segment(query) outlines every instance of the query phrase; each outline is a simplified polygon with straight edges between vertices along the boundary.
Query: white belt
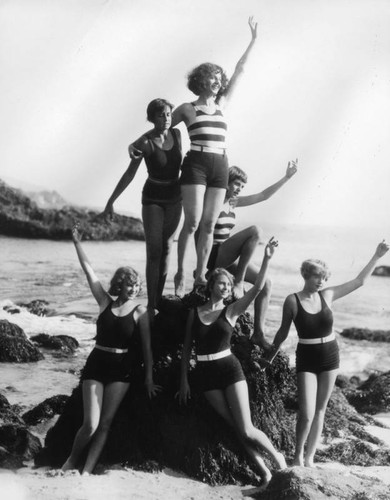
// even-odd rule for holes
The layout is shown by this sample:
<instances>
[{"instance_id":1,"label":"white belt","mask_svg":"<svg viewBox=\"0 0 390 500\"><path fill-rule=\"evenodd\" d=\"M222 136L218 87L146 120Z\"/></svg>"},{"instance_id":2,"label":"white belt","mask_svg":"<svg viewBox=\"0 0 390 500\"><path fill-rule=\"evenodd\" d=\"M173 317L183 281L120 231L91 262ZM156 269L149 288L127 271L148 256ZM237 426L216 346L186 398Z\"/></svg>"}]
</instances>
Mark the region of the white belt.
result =
<instances>
[{"instance_id":1,"label":"white belt","mask_svg":"<svg viewBox=\"0 0 390 500\"><path fill-rule=\"evenodd\" d=\"M95 347L95 348L106 352L113 353L119 353L119 354L128 352L128 349L124 349L114 348L102 346L96 344Z\"/></svg>"},{"instance_id":2,"label":"white belt","mask_svg":"<svg viewBox=\"0 0 390 500\"><path fill-rule=\"evenodd\" d=\"M304 338L299 338L298 343L303 344L319 344L326 343L332 341L336 339L335 333L333 332L328 336L323 337L306 339Z\"/></svg>"},{"instance_id":3,"label":"white belt","mask_svg":"<svg viewBox=\"0 0 390 500\"><path fill-rule=\"evenodd\" d=\"M230 349L227 349L225 350L217 353L205 355L197 355L197 360L200 361L211 361L223 358L229 356L231 353Z\"/></svg>"},{"instance_id":4,"label":"white belt","mask_svg":"<svg viewBox=\"0 0 390 500\"><path fill-rule=\"evenodd\" d=\"M226 152L225 148L221 148L205 146L193 144L191 144L190 149L190 150L195 151L210 153L218 154L220 155L224 155L227 153Z\"/></svg>"}]
</instances>

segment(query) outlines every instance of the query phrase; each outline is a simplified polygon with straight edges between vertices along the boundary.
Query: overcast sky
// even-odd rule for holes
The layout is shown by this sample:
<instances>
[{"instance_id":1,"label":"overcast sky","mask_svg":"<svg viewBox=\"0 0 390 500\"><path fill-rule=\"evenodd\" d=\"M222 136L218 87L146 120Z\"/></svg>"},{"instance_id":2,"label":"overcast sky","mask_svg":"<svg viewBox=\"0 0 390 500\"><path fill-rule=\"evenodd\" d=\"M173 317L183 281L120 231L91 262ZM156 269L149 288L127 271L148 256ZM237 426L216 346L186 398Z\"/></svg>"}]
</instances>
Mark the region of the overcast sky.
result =
<instances>
[{"instance_id":1,"label":"overcast sky","mask_svg":"<svg viewBox=\"0 0 390 500\"><path fill-rule=\"evenodd\" d=\"M289 159L299 157L299 173L273 199L250 211L269 222L341 225L382 226L389 233L390 195L390 2L385 0L138 0L0 0L0 115L1 153L0 176L56 190L72 203L102 207L128 164L127 145L150 127L145 118L146 104L155 97L165 97L177 105L195 98L186 87L186 74L197 64L208 61L221 64L230 76L250 39L247 17L253 14L259 23L257 43L227 114L229 127L229 161L247 171L249 180L245 195L257 191L282 177ZM146 177L146 169L143 163L133 183L117 202L116 208L140 214L141 189Z\"/></svg>"}]
</instances>

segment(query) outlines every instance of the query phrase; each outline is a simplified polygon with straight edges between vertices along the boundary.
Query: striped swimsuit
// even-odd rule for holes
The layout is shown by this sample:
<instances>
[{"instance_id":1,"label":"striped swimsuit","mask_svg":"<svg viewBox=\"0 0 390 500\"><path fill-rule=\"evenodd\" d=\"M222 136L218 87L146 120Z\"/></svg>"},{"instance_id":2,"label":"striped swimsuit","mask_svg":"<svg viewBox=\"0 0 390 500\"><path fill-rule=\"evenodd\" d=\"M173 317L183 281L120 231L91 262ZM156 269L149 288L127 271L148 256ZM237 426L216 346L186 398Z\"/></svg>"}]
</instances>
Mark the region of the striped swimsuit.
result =
<instances>
[{"instance_id":1,"label":"striped swimsuit","mask_svg":"<svg viewBox=\"0 0 390 500\"><path fill-rule=\"evenodd\" d=\"M235 220L236 218L233 206L231 205L221 211L216 223L214 230L213 237L213 244L209 259L207 265L207 267L210 271L214 269L216 262L220 245L230 237L231 232L235 226L236 222Z\"/></svg>"}]
</instances>

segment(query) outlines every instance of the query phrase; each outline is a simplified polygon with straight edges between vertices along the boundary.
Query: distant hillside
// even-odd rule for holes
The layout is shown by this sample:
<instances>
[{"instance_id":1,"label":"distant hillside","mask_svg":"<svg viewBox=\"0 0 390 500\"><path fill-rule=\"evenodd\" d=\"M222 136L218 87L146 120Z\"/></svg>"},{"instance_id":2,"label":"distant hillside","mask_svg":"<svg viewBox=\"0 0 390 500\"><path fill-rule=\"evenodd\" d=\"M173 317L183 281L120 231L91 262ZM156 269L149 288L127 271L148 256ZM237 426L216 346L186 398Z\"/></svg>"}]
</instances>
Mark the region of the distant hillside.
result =
<instances>
[{"instance_id":1,"label":"distant hillside","mask_svg":"<svg viewBox=\"0 0 390 500\"><path fill-rule=\"evenodd\" d=\"M41 190L43 191L26 191L25 194L33 201L37 204L39 208L48 209L53 209L51 208L60 209L70 204L64 199L61 195L55 191Z\"/></svg>"},{"instance_id":2,"label":"distant hillside","mask_svg":"<svg viewBox=\"0 0 390 500\"><path fill-rule=\"evenodd\" d=\"M66 240L71 239L71 229L74 220L78 220L81 225L84 240L127 240L131 239L144 240L144 235L142 221L136 218L118 215L112 223L108 224L100 220L96 220L98 212L91 210L77 207L67 206L60 208L40 208L37 203L19 189L12 188L0 179L0 234L10 236L28 238L39 238L57 240ZM53 197L59 201L60 197L56 192ZM46 205L50 200L46 199Z\"/></svg>"}]
</instances>

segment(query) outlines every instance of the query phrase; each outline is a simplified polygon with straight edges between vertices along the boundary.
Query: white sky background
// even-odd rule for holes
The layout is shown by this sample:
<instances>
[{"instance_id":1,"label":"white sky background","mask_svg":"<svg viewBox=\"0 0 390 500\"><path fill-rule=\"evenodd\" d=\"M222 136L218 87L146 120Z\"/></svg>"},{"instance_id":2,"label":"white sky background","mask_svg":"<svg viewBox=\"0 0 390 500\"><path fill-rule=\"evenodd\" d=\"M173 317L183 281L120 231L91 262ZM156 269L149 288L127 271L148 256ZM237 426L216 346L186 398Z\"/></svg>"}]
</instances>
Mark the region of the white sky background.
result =
<instances>
[{"instance_id":1,"label":"white sky background","mask_svg":"<svg viewBox=\"0 0 390 500\"><path fill-rule=\"evenodd\" d=\"M386 0L138 0L0 0L0 158L0 177L9 177L56 190L72 203L102 207L129 163L127 145L150 127L145 118L146 104L155 97L165 97L177 105L195 98L186 87L186 74L196 65L208 61L221 64L230 76L250 39L247 17L254 14L259 23L257 42L227 114L229 126L229 161L247 171L250 180L243 194L250 194L266 187L282 176L289 159L299 157L299 173L271 200L247 212L248 217L261 213L261 219L270 222L356 226L381 226L388 238L390 206L390 2ZM143 163L134 181L115 205L116 209L140 214L141 190L147 173Z\"/></svg>"}]
</instances>

